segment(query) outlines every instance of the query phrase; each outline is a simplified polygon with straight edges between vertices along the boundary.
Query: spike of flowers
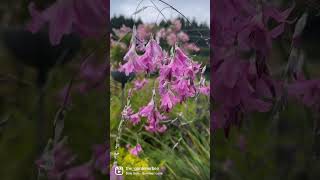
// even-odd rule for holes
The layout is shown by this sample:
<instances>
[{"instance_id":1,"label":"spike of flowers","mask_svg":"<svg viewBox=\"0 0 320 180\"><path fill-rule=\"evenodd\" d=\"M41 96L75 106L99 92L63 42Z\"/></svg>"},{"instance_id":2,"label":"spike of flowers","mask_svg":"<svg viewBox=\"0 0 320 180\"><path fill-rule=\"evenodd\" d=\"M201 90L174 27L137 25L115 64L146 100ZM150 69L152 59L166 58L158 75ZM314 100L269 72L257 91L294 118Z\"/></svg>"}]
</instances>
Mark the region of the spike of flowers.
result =
<instances>
[{"instance_id":1,"label":"spike of flowers","mask_svg":"<svg viewBox=\"0 0 320 180\"><path fill-rule=\"evenodd\" d=\"M141 55L136 54L136 45L137 33L135 27L133 27L131 43L129 51L126 54L124 58L125 63L118 69L128 75L133 72L136 73L148 74L156 72L159 72L159 76L155 79L158 81L158 90L160 105L160 110L157 107L155 102L156 90L153 90L153 95L149 103L145 106L140 108L139 113L134 113L130 105L126 106L123 110L122 114L125 119L131 121L132 125L137 125L141 120L141 118L146 118L147 120L146 130L153 133L155 132L162 133L168 128L160 122L168 118L160 111L169 112L179 103L183 102L188 98L194 97L199 93L209 96L209 89L205 82L201 71L201 82L196 83L196 76L200 73L201 65L193 61L177 46L172 50L171 56L168 56L166 52L164 52L158 43L151 37L145 48L145 52ZM134 90L137 91L141 89L146 82L145 78L144 80L140 81L139 80L135 81L135 86Z\"/></svg>"},{"instance_id":2,"label":"spike of flowers","mask_svg":"<svg viewBox=\"0 0 320 180\"><path fill-rule=\"evenodd\" d=\"M265 4L251 3L247 0L239 1L226 0L217 2L213 11L216 13L212 20L215 25L213 28L214 34L213 47L214 49L213 60L211 64L212 74L212 85L215 89L211 92L216 105L212 118L213 130L220 128L224 128L227 136L230 128L233 124L237 125L241 123L242 117L244 114L256 111L261 112L265 112L270 110L272 106L272 100L280 96L281 83L273 79L270 74L267 64L271 49L272 41L284 32L284 25L291 22L287 20L293 8L293 6L282 12L272 6L266 6ZM268 24L271 19L275 20L277 26L272 29L268 29ZM248 54L251 57L247 58Z\"/></svg>"}]
</instances>

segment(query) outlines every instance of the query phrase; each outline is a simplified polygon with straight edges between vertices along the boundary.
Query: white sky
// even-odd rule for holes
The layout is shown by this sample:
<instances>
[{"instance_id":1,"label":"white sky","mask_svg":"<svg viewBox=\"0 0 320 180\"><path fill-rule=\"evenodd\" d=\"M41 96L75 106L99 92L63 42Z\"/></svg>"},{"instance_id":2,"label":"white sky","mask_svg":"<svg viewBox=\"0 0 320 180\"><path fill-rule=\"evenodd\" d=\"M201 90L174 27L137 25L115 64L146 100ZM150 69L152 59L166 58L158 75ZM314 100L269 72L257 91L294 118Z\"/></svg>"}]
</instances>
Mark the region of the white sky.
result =
<instances>
[{"instance_id":1,"label":"white sky","mask_svg":"<svg viewBox=\"0 0 320 180\"><path fill-rule=\"evenodd\" d=\"M195 18L197 22L206 23L208 26L210 23L210 0L163 0L170 4L182 13L191 20ZM158 16L159 12L155 9L151 1L153 1L159 9L163 9L167 6L157 0L143 0L138 9L147 8L137 14L135 18L136 19L140 18L143 22L153 23L157 20L157 23L164 19L161 14ZM112 17L116 15L123 15L127 17L134 17L133 14L135 12L138 5L141 0L110 0L110 16ZM169 8L167 8L162 11L166 19L171 19L177 17L178 13L173 10ZM148 7L152 5L153 7ZM158 17L158 21L157 18Z\"/></svg>"}]
</instances>

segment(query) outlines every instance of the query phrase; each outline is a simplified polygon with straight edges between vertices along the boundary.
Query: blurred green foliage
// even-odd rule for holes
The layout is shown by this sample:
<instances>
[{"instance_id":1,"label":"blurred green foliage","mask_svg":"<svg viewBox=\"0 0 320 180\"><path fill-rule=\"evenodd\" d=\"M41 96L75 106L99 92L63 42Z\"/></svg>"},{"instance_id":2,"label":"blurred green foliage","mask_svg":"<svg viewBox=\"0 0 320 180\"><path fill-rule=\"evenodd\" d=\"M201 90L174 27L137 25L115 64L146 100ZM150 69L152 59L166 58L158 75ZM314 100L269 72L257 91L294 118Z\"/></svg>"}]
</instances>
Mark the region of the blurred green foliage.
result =
<instances>
[{"instance_id":1,"label":"blurred green foliage","mask_svg":"<svg viewBox=\"0 0 320 180\"><path fill-rule=\"evenodd\" d=\"M248 118L243 121L241 128L234 127L231 131L230 138L224 136L223 130L219 130L213 134L214 150L213 148L214 155L212 163L214 170L214 179L225 180L237 179L241 180L272 179L276 180L280 179L301 180L299 179L312 180L319 179L320 175L319 171L320 165L320 161L314 158L314 146L313 142L314 136L312 112L301 105L297 105L297 102L290 101L289 105L284 111L279 114L279 119L270 119L271 115L267 113L265 114L257 113Z\"/></svg>"}]
</instances>

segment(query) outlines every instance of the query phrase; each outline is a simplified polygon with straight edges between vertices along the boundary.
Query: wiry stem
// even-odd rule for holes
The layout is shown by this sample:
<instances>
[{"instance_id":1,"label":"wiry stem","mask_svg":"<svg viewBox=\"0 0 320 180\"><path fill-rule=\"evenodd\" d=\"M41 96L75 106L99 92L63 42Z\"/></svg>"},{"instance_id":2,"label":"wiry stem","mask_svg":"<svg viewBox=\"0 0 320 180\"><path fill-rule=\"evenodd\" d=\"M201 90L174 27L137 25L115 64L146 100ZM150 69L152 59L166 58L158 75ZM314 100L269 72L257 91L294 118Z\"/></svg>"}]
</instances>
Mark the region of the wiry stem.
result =
<instances>
[{"instance_id":1,"label":"wiry stem","mask_svg":"<svg viewBox=\"0 0 320 180\"><path fill-rule=\"evenodd\" d=\"M162 0L157 0L160 2L166 5L178 13L185 19L186 19L186 20L190 26L192 24L190 20L181 12L170 4ZM200 38L206 41L208 40L204 38L201 32L197 30L196 32L200 35Z\"/></svg>"}]
</instances>

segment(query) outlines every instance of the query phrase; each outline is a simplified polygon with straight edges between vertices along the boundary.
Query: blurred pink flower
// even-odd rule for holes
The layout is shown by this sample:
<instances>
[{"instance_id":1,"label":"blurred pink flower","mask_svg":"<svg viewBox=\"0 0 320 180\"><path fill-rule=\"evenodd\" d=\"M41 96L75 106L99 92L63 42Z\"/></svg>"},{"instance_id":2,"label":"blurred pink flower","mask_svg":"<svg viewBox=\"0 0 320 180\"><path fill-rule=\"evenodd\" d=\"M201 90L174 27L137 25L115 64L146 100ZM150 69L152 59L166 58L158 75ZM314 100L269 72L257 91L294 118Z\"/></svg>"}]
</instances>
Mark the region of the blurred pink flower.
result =
<instances>
[{"instance_id":1,"label":"blurred pink flower","mask_svg":"<svg viewBox=\"0 0 320 180\"><path fill-rule=\"evenodd\" d=\"M91 90L94 89L99 89L104 88L104 81L107 75L107 65L105 64L101 64L89 63L91 64L86 64L81 70L79 76L80 80L82 80L81 82L75 85L79 92L82 93L86 93ZM96 58L94 57L93 57L91 58ZM91 60L96 60L94 59L93 59Z\"/></svg>"},{"instance_id":2,"label":"blurred pink flower","mask_svg":"<svg viewBox=\"0 0 320 180\"><path fill-rule=\"evenodd\" d=\"M189 41L189 37L186 33L182 32L179 32L177 36L180 41L185 42Z\"/></svg>"},{"instance_id":3,"label":"blurred pink flower","mask_svg":"<svg viewBox=\"0 0 320 180\"><path fill-rule=\"evenodd\" d=\"M174 46L177 41L177 37L175 33L170 33L167 37L167 42L170 46Z\"/></svg>"},{"instance_id":4,"label":"blurred pink flower","mask_svg":"<svg viewBox=\"0 0 320 180\"><path fill-rule=\"evenodd\" d=\"M48 21L49 25L49 32L50 42L54 45L59 44L61 39L65 34L69 34L72 32L76 32L80 35L84 37L99 37L106 32L106 25L107 21L105 19L108 12L107 5L104 0L83 0L80 2L77 0L58 0L42 12L38 11L34 2L29 3L29 11L32 19L30 21L27 25L27 29L34 33L39 31Z\"/></svg>"},{"instance_id":5,"label":"blurred pink flower","mask_svg":"<svg viewBox=\"0 0 320 180\"><path fill-rule=\"evenodd\" d=\"M166 32L165 28L161 28L156 34L156 38L158 43L160 40L161 39L165 38L166 34Z\"/></svg>"},{"instance_id":6,"label":"blurred pink flower","mask_svg":"<svg viewBox=\"0 0 320 180\"><path fill-rule=\"evenodd\" d=\"M256 111L261 112L265 112L271 110L272 102L270 99L274 99L280 95L281 83L273 79L269 72L268 66L266 61L270 55L272 40L276 38L284 32L285 23L291 23L287 20L293 8L289 8L282 12L273 6L267 6L267 2L261 4L262 11L257 10L258 4L245 0L237 1L227 0L217 2L213 10L216 14L212 20L215 25L213 28L214 36L213 47L216 53L213 54L213 62L211 63L212 77L211 81L212 87L216 88L212 91L212 95L219 108L214 111L212 118L214 128L224 128L227 135L231 125L238 125L245 114ZM247 58L245 59L238 54L250 53L251 59ZM270 19L274 20L274 29L269 29Z\"/></svg>"},{"instance_id":7,"label":"blurred pink flower","mask_svg":"<svg viewBox=\"0 0 320 180\"><path fill-rule=\"evenodd\" d=\"M266 57L269 52L271 48L271 43L272 37L268 30L263 23L259 21L258 17L254 17L257 19L254 19L245 26L239 33L238 38L238 42L240 43L239 47L246 51L253 49L257 51L259 54L260 52L263 57Z\"/></svg>"},{"instance_id":8,"label":"blurred pink flower","mask_svg":"<svg viewBox=\"0 0 320 180\"><path fill-rule=\"evenodd\" d=\"M190 51L195 52L199 52L200 50L200 48L196 45L193 43L186 43L188 44L184 44L183 48Z\"/></svg>"},{"instance_id":9,"label":"blurred pink flower","mask_svg":"<svg viewBox=\"0 0 320 180\"><path fill-rule=\"evenodd\" d=\"M181 30L182 25L180 20L178 19L174 19L176 20L172 20L171 22L173 26L173 30L176 31L176 32Z\"/></svg>"},{"instance_id":10,"label":"blurred pink flower","mask_svg":"<svg viewBox=\"0 0 320 180\"><path fill-rule=\"evenodd\" d=\"M130 32L131 32L131 28L128 27L123 24L121 28L119 29L113 29L113 31L117 37L121 39Z\"/></svg>"},{"instance_id":11,"label":"blurred pink flower","mask_svg":"<svg viewBox=\"0 0 320 180\"><path fill-rule=\"evenodd\" d=\"M138 156L139 155L141 151L143 151L141 146L142 145L138 144L134 147L129 149L130 154L135 155L133 156Z\"/></svg>"},{"instance_id":12,"label":"blurred pink flower","mask_svg":"<svg viewBox=\"0 0 320 180\"><path fill-rule=\"evenodd\" d=\"M140 40L144 41L145 40L151 36L152 30L154 26L155 25L149 24L140 24L139 26L138 24L137 32L137 36Z\"/></svg>"},{"instance_id":13,"label":"blurred pink flower","mask_svg":"<svg viewBox=\"0 0 320 180\"><path fill-rule=\"evenodd\" d=\"M139 90L143 88L149 81L146 79L144 79L140 81L138 80L137 79L134 83L134 88L135 90Z\"/></svg>"},{"instance_id":14,"label":"blurred pink flower","mask_svg":"<svg viewBox=\"0 0 320 180\"><path fill-rule=\"evenodd\" d=\"M210 95L210 86L201 86L200 88L199 86L199 91L200 93L205 95L208 96Z\"/></svg>"},{"instance_id":15,"label":"blurred pink flower","mask_svg":"<svg viewBox=\"0 0 320 180\"><path fill-rule=\"evenodd\" d=\"M39 12L36 8L35 2L31 2L29 5L29 10L32 18L30 22L27 26L27 27L30 31L34 33L39 31L46 22L49 22L49 32L50 42L54 45L60 44L59 43L61 39L64 34L70 34L72 31L72 27L75 22L75 12L73 6L73 1L69 0L59 0L42 12Z\"/></svg>"}]
</instances>

